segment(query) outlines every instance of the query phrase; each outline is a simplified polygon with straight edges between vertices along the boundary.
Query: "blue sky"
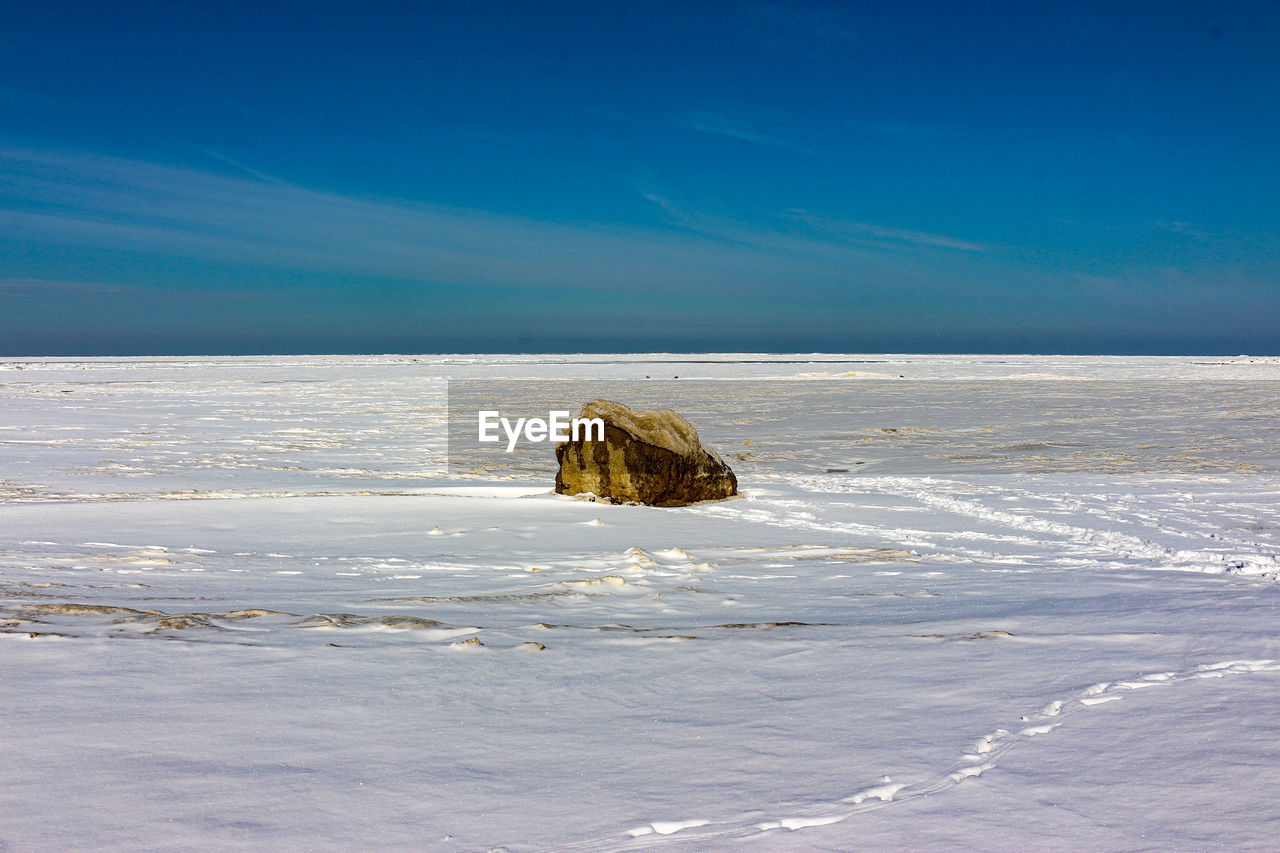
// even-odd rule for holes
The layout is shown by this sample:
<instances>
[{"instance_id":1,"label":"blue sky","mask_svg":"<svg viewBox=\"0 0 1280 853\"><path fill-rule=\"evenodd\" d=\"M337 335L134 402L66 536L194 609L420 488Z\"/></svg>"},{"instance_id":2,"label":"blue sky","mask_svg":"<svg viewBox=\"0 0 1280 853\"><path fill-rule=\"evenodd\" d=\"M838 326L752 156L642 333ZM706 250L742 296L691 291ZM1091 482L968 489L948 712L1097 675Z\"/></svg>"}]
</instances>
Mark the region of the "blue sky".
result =
<instances>
[{"instance_id":1,"label":"blue sky","mask_svg":"<svg viewBox=\"0 0 1280 853\"><path fill-rule=\"evenodd\" d=\"M0 352L5 354L705 350L1197 353L1280 353L1280 3L471 3L119 4L9 3L0 33Z\"/></svg>"}]
</instances>

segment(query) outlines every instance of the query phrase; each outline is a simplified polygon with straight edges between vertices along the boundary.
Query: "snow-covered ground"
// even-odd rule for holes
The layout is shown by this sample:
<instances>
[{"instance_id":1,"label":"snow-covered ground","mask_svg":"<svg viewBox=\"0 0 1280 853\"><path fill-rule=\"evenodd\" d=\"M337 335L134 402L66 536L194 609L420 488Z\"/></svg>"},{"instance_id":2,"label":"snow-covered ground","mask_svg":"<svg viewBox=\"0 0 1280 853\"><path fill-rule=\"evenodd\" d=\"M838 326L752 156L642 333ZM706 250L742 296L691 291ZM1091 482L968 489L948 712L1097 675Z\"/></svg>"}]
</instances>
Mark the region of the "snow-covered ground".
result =
<instances>
[{"instance_id":1,"label":"snow-covered ground","mask_svg":"<svg viewBox=\"0 0 1280 853\"><path fill-rule=\"evenodd\" d=\"M1264 358L632 355L21 360L0 363L0 850L430 850L1271 849L1280 830L1280 585L1280 360ZM549 446L477 473L446 467L446 379L474 388L558 380L647 382L672 407L688 414L739 474L743 498L676 510L606 505L552 495Z\"/></svg>"}]
</instances>

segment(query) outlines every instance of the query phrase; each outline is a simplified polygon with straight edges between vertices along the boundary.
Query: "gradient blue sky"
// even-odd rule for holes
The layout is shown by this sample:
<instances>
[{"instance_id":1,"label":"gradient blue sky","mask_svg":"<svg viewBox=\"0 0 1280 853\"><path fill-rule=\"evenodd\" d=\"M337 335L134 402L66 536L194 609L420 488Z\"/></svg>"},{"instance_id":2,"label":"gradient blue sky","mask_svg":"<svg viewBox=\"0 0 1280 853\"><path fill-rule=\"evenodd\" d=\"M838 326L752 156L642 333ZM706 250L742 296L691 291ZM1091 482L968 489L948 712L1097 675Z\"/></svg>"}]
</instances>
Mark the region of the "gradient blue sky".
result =
<instances>
[{"instance_id":1,"label":"gradient blue sky","mask_svg":"<svg viewBox=\"0 0 1280 853\"><path fill-rule=\"evenodd\" d=\"M7 354L705 350L1200 353L1280 352L1280 3L1271 2L1027 3L278 3L8 3L0 30L0 352Z\"/></svg>"}]
</instances>

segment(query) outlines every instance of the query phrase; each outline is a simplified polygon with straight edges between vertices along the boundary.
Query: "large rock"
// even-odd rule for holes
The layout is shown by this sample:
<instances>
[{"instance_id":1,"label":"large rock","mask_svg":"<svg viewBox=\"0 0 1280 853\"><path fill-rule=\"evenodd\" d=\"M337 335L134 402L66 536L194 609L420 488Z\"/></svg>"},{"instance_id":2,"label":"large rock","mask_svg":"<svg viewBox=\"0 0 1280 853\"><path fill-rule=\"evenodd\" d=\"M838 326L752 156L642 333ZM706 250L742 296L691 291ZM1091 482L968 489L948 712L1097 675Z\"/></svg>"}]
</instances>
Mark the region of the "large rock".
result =
<instances>
[{"instance_id":1,"label":"large rock","mask_svg":"<svg viewBox=\"0 0 1280 853\"><path fill-rule=\"evenodd\" d=\"M576 440L558 444L556 450L559 466L554 491L564 494L590 493L621 502L636 502L658 506L681 506L701 501L723 499L737 494L737 478L716 452L701 444L696 429L677 413L668 409L633 412L628 406L605 400L595 400L584 406L580 418L600 418L605 424L605 441Z\"/></svg>"}]
</instances>

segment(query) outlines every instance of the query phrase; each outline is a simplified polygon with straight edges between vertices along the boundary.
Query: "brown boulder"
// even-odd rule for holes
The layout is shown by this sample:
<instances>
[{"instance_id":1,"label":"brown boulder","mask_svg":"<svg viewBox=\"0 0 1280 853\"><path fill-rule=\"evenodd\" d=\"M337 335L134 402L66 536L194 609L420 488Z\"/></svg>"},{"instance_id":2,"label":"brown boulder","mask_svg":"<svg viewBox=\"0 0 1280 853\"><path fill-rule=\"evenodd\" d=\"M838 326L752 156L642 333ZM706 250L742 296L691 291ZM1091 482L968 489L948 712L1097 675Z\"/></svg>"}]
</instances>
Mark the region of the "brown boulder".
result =
<instances>
[{"instance_id":1,"label":"brown boulder","mask_svg":"<svg viewBox=\"0 0 1280 853\"><path fill-rule=\"evenodd\" d=\"M584 406L580 418L600 418L605 424L604 441L586 440L585 436L557 445L556 454L559 464L554 491L564 494L590 493L619 502L636 502L657 506L682 506L701 501L723 499L737 494L737 478L716 452L702 444L694 427L672 410L634 411L622 404L597 399ZM594 431L586 430L584 435L594 437Z\"/></svg>"}]
</instances>

